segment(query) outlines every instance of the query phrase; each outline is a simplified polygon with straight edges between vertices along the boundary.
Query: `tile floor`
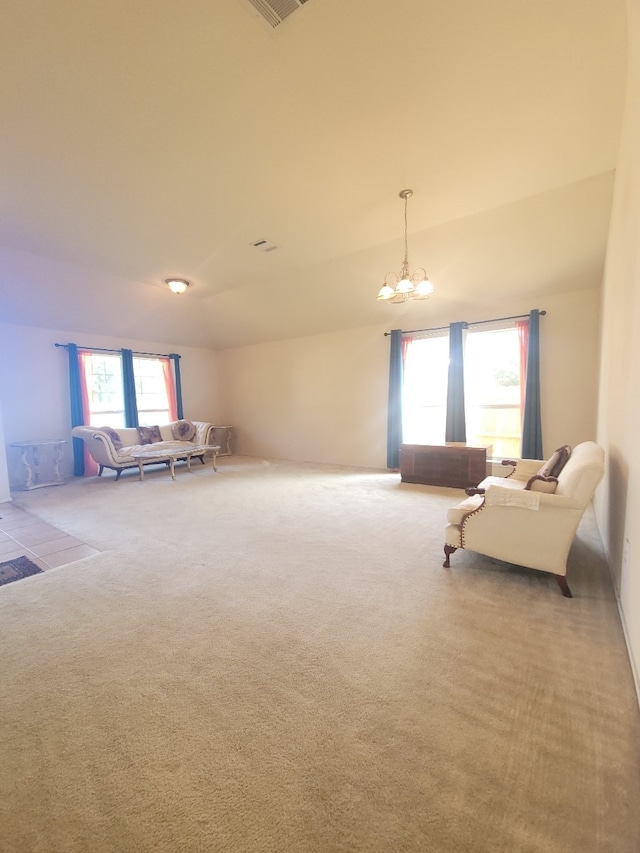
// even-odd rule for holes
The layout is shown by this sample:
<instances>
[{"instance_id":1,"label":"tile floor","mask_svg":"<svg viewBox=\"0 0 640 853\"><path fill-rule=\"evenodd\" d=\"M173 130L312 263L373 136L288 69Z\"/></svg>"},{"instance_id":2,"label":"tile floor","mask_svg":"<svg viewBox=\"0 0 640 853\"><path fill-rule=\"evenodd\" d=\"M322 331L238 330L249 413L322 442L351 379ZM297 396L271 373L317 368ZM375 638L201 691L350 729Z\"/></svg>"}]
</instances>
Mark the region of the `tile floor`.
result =
<instances>
[{"instance_id":1,"label":"tile floor","mask_svg":"<svg viewBox=\"0 0 640 853\"><path fill-rule=\"evenodd\" d=\"M20 556L26 556L43 571L71 563L99 553L96 549L42 521L25 510L8 503L1 503L0 508L0 562Z\"/></svg>"}]
</instances>

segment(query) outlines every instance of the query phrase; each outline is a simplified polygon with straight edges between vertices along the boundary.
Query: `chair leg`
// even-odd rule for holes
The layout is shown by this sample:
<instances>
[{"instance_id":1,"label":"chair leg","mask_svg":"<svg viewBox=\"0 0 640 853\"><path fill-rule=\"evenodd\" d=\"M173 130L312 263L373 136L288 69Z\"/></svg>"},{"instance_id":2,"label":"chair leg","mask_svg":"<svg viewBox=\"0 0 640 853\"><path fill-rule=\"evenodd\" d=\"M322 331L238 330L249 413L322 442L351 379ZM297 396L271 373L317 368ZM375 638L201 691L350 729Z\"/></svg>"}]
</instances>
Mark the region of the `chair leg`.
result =
<instances>
[{"instance_id":1,"label":"chair leg","mask_svg":"<svg viewBox=\"0 0 640 853\"><path fill-rule=\"evenodd\" d=\"M454 553L458 548L447 544L444 547L445 559L443 565L446 568L450 568L450 555Z\"/></svg>"},{"instance_id":2,"label":"chair leg","mask_svg":"<svg viewBox=\"0 0 640 853\"><path fill-rule=\"evenodd\" d=\"M560 588L562 592L562 595L569 598L573 597L570 589L566 580L565 576L556 575L556 579Z\"/></svg>"}]
</instances>

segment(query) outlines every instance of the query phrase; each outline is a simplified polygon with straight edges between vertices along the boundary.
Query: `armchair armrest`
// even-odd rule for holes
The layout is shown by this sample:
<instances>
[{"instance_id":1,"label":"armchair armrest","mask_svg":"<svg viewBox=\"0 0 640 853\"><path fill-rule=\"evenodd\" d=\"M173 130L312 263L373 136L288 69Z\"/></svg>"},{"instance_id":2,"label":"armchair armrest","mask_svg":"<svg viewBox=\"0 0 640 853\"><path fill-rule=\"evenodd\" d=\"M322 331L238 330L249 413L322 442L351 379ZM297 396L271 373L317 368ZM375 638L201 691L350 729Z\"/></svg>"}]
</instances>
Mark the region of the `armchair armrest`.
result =
<instances>
[{"instance_id":1,"label":"armchair armrest","mask_svg":"<svg viewBox=\"0 0 640 853\"><path fill-rule=\"evenodd\" d=\"M505 464L510 464L515 463L514 469L511 473L507 475L509 478L526 482L531 477L536 474L545 463L545 460L517 459L519 460L510 460Z\"/></svg>"},{"instance_id":2,"label":"armchair armrest","mask_svg":"<svg viewBox=\"0 0 640 853\"><path fill-rule=\"evenodd\" d=\"M464 548L482 553L500 560L562 575L566 572L567 556L584 509L579 502L567 496L538 493L537 509L499 502L501 492L505 492L505 500L513 499L514 491L497 486L490 486L481 507L464 518L461 527L461 541ZM492 492L489 504L486 498Z\"/></svg>"}]
</instances>

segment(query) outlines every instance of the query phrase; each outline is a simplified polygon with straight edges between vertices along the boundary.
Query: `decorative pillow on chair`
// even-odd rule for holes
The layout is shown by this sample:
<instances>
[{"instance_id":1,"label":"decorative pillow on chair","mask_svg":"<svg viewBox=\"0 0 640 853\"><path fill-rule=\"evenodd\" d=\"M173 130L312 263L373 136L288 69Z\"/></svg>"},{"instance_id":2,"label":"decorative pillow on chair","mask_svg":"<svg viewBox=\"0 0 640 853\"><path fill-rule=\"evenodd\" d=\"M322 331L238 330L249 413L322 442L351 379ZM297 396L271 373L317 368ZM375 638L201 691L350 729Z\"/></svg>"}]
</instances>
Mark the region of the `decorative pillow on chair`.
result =
<instances>
[{"instance_id":1,"label":"decorative pillow on chair","mask_svg":"<svg viewBox=\"0 0 640 853\"><path fill-rule=\"evenodd\" d=\"M525 490L541 492L551 494L555 494L558 482L557 477L545 476L537 474L529 478L525 486Z\"/></svg>"},{"instance_id":2,"label":"decorative pillow on chair","mask_svg":"<svg viewBox=\"0 0 640 853\"><path fill-rule=\"evenodd\" d=\"M571 446L565 445L556 450L545 464L539 469L538 474L543 477L558 477L564 466L568 460L571 454Z\"/></svg>"},{"instance_id":3,"label":"decorative pillow on chair","mask_svg":"<svg viewBox=\"0 0 640 853\"><path fill-rule=\"evenodd\" d=\"M111 441L114 447L114 449L119 450L122 446L122 442L119 433L114 429L110 427L102 427L98 429L107 434Z\"/></svg>"},{"instance_id":4,"label":"decorative pillow on chair","mask_svg":"<svg viewBox=\"0 0 640 853\"><path fill-rule=\"evenodd\" d=\"M194 424L190 420L178 420L171 426L172 436L175 440L187 441L191 441L194 437L196 433L196 429Z\"/></svg>"},{"instance_id":5,"label":"decorative pillow on chair","mask_svg":"<svg viewBox=\"0 0 640 853\"><path fill-rule=\"evenodd\" d=\"M152 426L142 427L137 427L137 431L140 439L140 444L151 444L163 441L160 431L160 427L157 425Z\"/></svg>"}]
</instances>

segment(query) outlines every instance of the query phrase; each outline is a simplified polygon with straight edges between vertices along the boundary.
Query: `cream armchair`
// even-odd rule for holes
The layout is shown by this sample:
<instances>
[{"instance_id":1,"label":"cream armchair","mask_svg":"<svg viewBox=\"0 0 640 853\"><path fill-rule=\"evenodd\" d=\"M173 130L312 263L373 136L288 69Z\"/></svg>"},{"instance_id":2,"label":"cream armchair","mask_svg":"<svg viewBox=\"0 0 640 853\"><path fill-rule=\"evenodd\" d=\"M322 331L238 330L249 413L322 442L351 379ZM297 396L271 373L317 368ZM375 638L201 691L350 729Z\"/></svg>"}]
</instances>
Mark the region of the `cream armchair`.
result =
<instances>
[{"instance_id":1,"label":"cream armchair","mask_svg":"<svg viewBox=\"0 0 640 853\"><path fill-rule=\"evenodd\" d=\"M545 463L538 460L519 460L509 478L488 477L478 485L484 493L473 495L449 510L445 538L445 567L450 568L450 555L460 548L477 552L510 563L554 574L564 596L572 596L565 577L568 554L581 518L604 474L604 451L595 442L585 442L576 446L557 478L554 494L526 489L530 479Z\"/></svg>"}]
</instances>

